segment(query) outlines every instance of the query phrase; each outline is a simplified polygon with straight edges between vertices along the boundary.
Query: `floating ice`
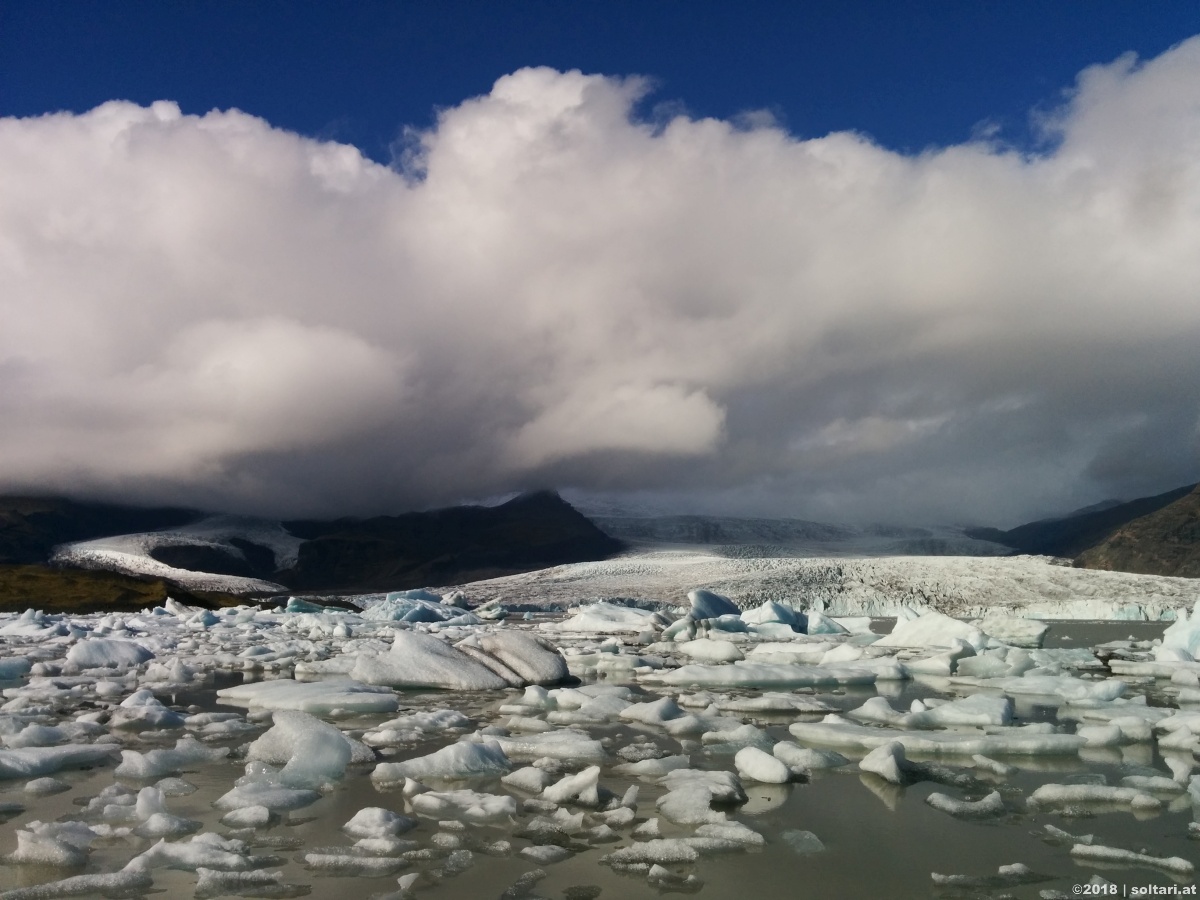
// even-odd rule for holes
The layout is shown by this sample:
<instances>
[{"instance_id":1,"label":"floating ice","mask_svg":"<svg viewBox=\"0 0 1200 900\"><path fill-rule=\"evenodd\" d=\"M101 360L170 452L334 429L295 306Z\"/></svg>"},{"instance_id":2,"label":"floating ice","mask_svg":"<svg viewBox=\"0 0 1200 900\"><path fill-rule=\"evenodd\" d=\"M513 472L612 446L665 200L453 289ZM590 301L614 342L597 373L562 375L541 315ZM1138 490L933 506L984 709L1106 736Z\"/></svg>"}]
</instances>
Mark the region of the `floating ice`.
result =
<instances>
[{"instance_id":1,"label":"floating ice","mask_svg":"<svg viewBox=\"0 0 1200 900\"><path fill-rule=\"evenodd\" d=\"M802 742L866 752L892 741L901 743L907 752L931 755L1051 755L1076 754L1086 741L1075 735L1044 733L1030 733L1023 729L1004 729L992 734L961 732L912 732L855 725L835 715L829 715L820 723L795 722L789 726L789 731Z\"/></svg>"},{"instance_id":2,"label":"floating ice","mask_svg":"<svg viewBox=\"0 0 1200 900\"><path fill-rule=\"evenodd\" d=\"M556 684L567 678L569 674L565 660L553 645L537 636L522 632L508 630L487 634L481 634L455 646L462 651L477 646L486 656L481 659L487 666L489 657L499 662L517 675L517 682L515 686Z\"/></svg>"},{"instance_id":3,"label":"floating ice","mask_svg":"<svg viewBox=\"0 0 1200 900\"><path fill-rule=\"evenodd\" d=\"M372 774L372 780L382 783L397 783L409 778L420 780L428 778L457 779L481 776L497 776L510 772L511 763L498 742L492 741L481 743L461 741L442 748L434 753L401 762L385 762L378 764Z\"/></svg>"},{"instance_id":4,"label":"floating ice","mask_svg":"<svg viewBox=\"0 0 1200 900\"><path fill-rule=\"evenodd\" d=\"M413 810L423 816L436 819L455 818L478 824L496 823L506 821L517 814L517 803L513 797L483 793L467 790L443 792L429 791L413 796L410 801Z\"/></svg>"},{"instance_id":5,"label":"floating ice","mask_svg":"<svg viewBox=\"0 0 1200 900\"><path fill-rule=\"evenodd\" d=\"M144 892L153 886L152 878L145 871L127 869L116 873L76 875L65 879L6 891L0 896L5 900L54 900L58 898L79 897L96 895L119 896Z\"/></svg>"},{"instance_id":6,"label":"floating ice","mask_svg":"<svg viewBox=\"0 0 1200 900\"><path fill-rule=\"evenodd\" d=\"M409 631L396 631L390 652L383 654L360 654L351 673L353 678L371 684L398 687L424 687L457 690L495 690L510 686L508 681L495 674L491 669L440 639L432 636Z\"/></svg>"},{"instance_id":7,"label":"floating ice","mask_svg":"<svg viewBox=\"0 0 1200 900\"><path fill-rule=\"evenodd\" d=\"M1072 847L1071 855L1078 859L1112 864L1146 866L1166 871L1176 875L1191 876L1195 870L1194 864L1180 857L1157 857L1116 848L1100 845L1079 843Z\"/></svg>"},{"instance_id":8,"label":"floating ice","mask_svg":"<svg viewBox=\"0 0 1200 900\"><path fill-rule=\"evenodd\" d=\"M756 663L744 661L736 664L720 665L688 665L643 679L671 685L758 687L827 687L874 684L880 676L878 672L865 667L845 666L806 666L783 664ZM900 678L904 677L897 663L890 663Z\"/></svg>"},{"instance_id":9,"label":"floating ice","mask_svg":"<svg viewBox=\"0 0 1200 900\"><path fill-rule=\"evenodd\" d=\"M633 633L638 634L659 629L664 623L663 616L647 610L617 605L600 601L579 608L572 616L560 622L542 623L539 627L545 631L560 632L603 633Z\"/></svg>"},{"instance_id":10,"label":"floating ice","mask_svg":"<svg viewBox=\"0 0 1200 900\"><path fill-rule=\"evenodd\" d=\"M787 765L777 758L756 747L750 746L738 751L734 759L734 764L741 778L760 782L781 784L792 780L792 774Z\"/></svg>"},{"instance_id":11,"label":"floating ice","mask_svg":"<svg viewBox=\"0 0 1200 900\"><path fill-rule=\"evenodd\" d=\"M80 669L87 669L112 667L124 669L135 667L154 658L155 654L145 647L132 641L100 638L88 638L79 641L70 648L66 655L66 662Z\"/></svg>"},{"instance_id":12,"label":"floating ice","mask_svg":"<svg viewBox=\"0 0 1200 900\"><path fill-rule=\"evenodd\" d=\"M320 799L320 794L315 790L287 788L271 781L241 783L216 800L212 805L223 810L233 810L255 806L263 806L275 813L302 808Z\"/></svg>"},{"instance_id":13,"label":"floating ice","mask_svg":"<svg viewBox=\"0 0 1200 900\"><path fill-rule=\"evenodd\" d=\"M61 746L0 750L0 779L27 779L50 774L66 768L90 767L112 759L118 754L118 748L109 744L83 745L70 744Z\"/></svg>"},{"instance_id":14,"label":"floating ice","mask_svg":"<svg viewBox=\"0 0 1200 900\"><path fill-rule=\"evenodd\" d=\"M926 798L926 802L934 808L959 818L987 818L1004 814L1004 805L999 791L994 791L977 801L967 801L955 799L945 794L936 792L929 794Z\"/></svg>"},{"instance_id":15,"label":"floating ice","mask_svg":"<svg viewBox=\"0 0 1200 900\"><path fill-rule=\"evenodd\" d=\"M689 592L687 596L691 604L690 616L697 620L717 618L724 615L740 616L741 611L730 599L722 595L703 589L696 589Z\"/></svg>"},{"instance_id":16,"label":"floating ice","mask_svg":"<svg viewBox=\"0 0 1200 900\"><path fill-rule=\"evenodd\" d=\"M273 716L273 727L248 746L246 758L284 766L279 775L280 782L286 787L315 788L329 781L341 778L352 757L352 747L347 738L336 728L306 713L295 710L277 710Z\"/></svg>"},{"instance_id":17,"label":"floating ice","mask_svg":"<svg viewBox=\"0 0 1200 900\"><path fill-rule=\"evenodd\" d=\"M952 647L955 640L962 640L979 650L987 645L987 635L972 625L931 610L923 613L917 618L898 622L891 633L879 639L874 645L878 647Z\"/></svg>"},{"instance_id":18,"label":"floating ice","mask_svg":"<svg viewBox=\"0 0 1200 900\"><path fill-rule=\"evenodd\" d=\"M199 764L217 761L229 755L229 748L219 747L214 748L206 747L189 735L178 740L174 748L157 748L144 753L130 750L121 750L122 761L115 771L117 776L144 779L159 778L194 768Z\"/></svg>"},{"instance_id":19,"label":"floating ice","mask_svg":"<svg viewBox=\"0 0 1200 900\"><path fill-rule=\"evenodd\" d=\"M600 740L590 737L586 732L569 729L558 729L554 731L516 736L488 735L479 739L497 743L509 759L533 760L545 757L564 760L589 761L599 761L606 758L607 752Z\"/></svg>"},{"instance_id":20,"label":"floating ice","mask_svg":"<svg viewBox=\"0 0 1200 900\"><path fill-rule=\"evenodd\" d=\"M133 730L155 730L181 728L185 723L184 716L168 708L147 688L134 693L121 702L118 708L114 710L109 720L109 728Z\"/></svg>"},{"instance_id":21,"label":"floating ice","mask_svg":"<svg viewBox=\"0 0 1200 900\"><path fill-rule=\"evenodd\" d=\"M1045 807L1060 807L1087 803L1126 806L1134 810L1147 811L1155 811L1162 808L1162 803L1159 799L1136 789L1125 787L1116 787L1100 784L1051 784L1040 785L1029 798L1030 805Z\"/></svg>"},{"instance_id":22,"label":"floating ice","mask_svg":"<svg viewBox=\"0 0 1200 900\"><path fill-rule=\"evenodd\" d=\"M399 701L393 691L386 687L365 684L351 679L335 679L307 682L301 682L290 679L274 679L229 687L218 691L217 695L225 700L255 708L279 710L297 710L317 716L389 713L399 709Z\"/></svg>"}]
</instances>

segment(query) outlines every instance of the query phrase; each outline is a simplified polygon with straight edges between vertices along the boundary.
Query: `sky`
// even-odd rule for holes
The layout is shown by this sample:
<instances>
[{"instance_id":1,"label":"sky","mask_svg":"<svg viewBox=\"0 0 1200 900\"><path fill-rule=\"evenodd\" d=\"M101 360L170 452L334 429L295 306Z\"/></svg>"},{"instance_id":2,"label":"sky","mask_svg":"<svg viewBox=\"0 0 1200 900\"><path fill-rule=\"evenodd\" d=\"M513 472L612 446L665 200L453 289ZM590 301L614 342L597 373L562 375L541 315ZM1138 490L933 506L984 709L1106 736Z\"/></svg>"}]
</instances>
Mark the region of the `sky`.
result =
<instances>
[{"instance_id":1,"label":"sky","mask_svg":"<svg viewBox=\"0 0 1200 900\"><path fill-rule=\"evenodd\" d=\"M393 513L548 486L637 508L822 519L1011 525L1111 498L1133 499L1200 479L1200 7L1193 3L576 3L0 3L0 490L292 516Z\"/></svg>"}]
</instances>

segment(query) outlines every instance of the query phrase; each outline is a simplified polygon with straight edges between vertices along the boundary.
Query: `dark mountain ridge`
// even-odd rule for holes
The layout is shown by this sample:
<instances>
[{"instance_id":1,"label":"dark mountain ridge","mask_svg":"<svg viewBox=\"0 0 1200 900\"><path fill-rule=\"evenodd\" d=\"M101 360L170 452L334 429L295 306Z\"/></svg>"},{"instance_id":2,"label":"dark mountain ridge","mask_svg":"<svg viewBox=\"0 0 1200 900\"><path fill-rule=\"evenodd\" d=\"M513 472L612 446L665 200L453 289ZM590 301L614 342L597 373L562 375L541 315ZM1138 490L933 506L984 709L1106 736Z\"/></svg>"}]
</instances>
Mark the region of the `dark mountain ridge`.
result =
<instances>
[{"instance_id":1,"label":"dark mountain ridge","mask_svg":"<svg viewBox=\"0 0 1200 900\"><path fill-rule=\"evenodd\" d=\"M1157 495L1111 505L1109 501L1070 515L1031 522L1006 531L992 528L974 528L965 530L968 536L1003 544L1026 554L1073 558L1104 541L1120 528L1130 522L1166 507L1193 492L1199 485L1193 484Z\"/></svg>"},{"instance_id":2,"label":"dark mountain ridge","mask_svg":"<svg viewBox=\"0 0 1200 900\"><path fill-rule=\"evenodd\" d=\"M297 591L356 592L431 587L517 573L564 563L604 559L620 551L625 545L603 533L552 490L521 495L497 507L467 506L362 519L300 520L281 523L290 534L302 540L295 563L280 571L273 550L248 538L234 536L216 541L175 534L146 553L151 559L188 571L257 578ZM195 510L171 508L149 509L48 498L0 497L0 609L58 605L57 597L85 598L90 589L104 608L117 608L111 603L145 605L154 597L186 593L172 582L132 574L49 564L52 552L58 544L135 533L168 531L195 523L207 515ZM228 602L230 596L213 594L213 603ZM203 592L186 592L189 598L204 600Z\"/></svg>"},{"instance_id":3,"label":"dark mountain ridge","mask_svg":"<svg viewBox=\"0 0 1200 900\"><path fill-rule=\"evenodd\" d=\"M1148 574L1158 574L1182 577L1200 577L1200 486L1163 508L1134 520L1117 529L1103 541L1079 555L1074 563L1080 567Z\"/></svg>"}]
</instances>

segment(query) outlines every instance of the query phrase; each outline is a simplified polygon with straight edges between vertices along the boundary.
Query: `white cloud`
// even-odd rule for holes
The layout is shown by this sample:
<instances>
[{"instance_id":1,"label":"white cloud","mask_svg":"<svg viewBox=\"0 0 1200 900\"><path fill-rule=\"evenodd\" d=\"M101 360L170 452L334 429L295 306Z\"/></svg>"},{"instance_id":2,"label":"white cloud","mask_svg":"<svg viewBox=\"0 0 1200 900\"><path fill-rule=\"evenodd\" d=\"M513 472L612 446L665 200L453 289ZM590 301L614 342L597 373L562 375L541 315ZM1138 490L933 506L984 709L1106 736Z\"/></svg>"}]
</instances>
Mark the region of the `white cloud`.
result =
<instances>
[{"instance_id":1,"label":"white cloud","mask_svg":"<svg viewBox=\"0 0 1200 900\"><path fill-rule=\"evenodd\" d=\"M1054 149L1032 158L980 141L906 158L849 133L799 141L766 117L643 123L631 114L645 83L532 68L499 79L491 93L446 110L397 171L371 163L350 147L303 138L236 111L183 116L175 105L111 103L85 114L0 121L0 489L84 491L291 514L394 510L547 483L589 489L699 491L725 506L826 517L973 517L998 521L1109 495L1165 488L1197 476L1194 429L1200 410L1200 302L1200 38L1140 65L1128 58L1084 71L1065 106L1047 121Z\"/></svg>"}]
</instances>

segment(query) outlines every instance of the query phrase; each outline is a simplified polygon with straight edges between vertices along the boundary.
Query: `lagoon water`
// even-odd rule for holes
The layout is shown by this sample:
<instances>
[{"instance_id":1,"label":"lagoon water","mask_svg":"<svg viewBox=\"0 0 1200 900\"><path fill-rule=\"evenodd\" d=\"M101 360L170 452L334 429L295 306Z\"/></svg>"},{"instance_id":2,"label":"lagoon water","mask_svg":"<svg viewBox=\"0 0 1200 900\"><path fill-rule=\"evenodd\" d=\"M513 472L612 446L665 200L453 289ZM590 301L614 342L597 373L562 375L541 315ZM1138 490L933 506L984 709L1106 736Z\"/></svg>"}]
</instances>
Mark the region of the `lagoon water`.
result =
<instances>
[{"instance_id":1,"label":"lagoon water","mask_svg":"<svg viewBox=\"0 0 1200 900\"><path fill-rule=\"evenodd\" d=\"M1200 844L1187 838L1193 808L1186 792L1155 814L1079 809L1074 816L1028 808L1026 798L1041 784L1105 779L1110 785L1131 774L1170 774L1150 743L1060 757L1008 758L1020 771L1005 778L982 775L973 800L995 787L1005 799L1005 815L984 821L963 821L928 806L924 798L936 791L961 798L961 789L926 781L900 788L854 767L816 772L808 783L766 786L744 781L750 802L728 810L730 816L766 837L765 847L701 857L694 865L666 867L675 875L696 877L686 888L714 898L847 898L1010 897L1078 896L1074 887L1098 874L1119 886L1122 897L1134 888L1192 884L1151 868L1105 868L1073 861L1068 844L1047 840L1047 823L1074 834L1095 834L1095 843L1200 862ZM312 805L285 815L280 824L245 835L257 854L278 857L267 869L283 872L285 889L245 896L301 896L346 900L396 892L396 875L375 878L326 875L304 867L304 851L353 843L339 828L364 806L405 810L401 790L378 790L369 777L371 766L351 767L335 788ZM423 872L412 891L415 896L451 900L521 896L511 887L526 873L542 868L545 873L523 896L583 900L588 897L659 898L665 888L650 884L644 875L620 875L600 859L628 841L626 828L621 843L585 846L567 860L541 867L517 855L497 856L475 852L470 868L439 879L443 859L418 860L397 874ZM81 805L116 780L110 765L55 775L70 785L69 791L33 800L22 791L24 782L0 782L0 803L18 802L29 808L5 821L2 853L12 851L15 830L30 821L78 818ZM654 727L610 724L586 727L610 746L599 783L620 795L629 784L639 783L638 822L653 816L662 787L614 774L612 751L630 742L651 740L669 752L690 752L693 768L733 769L732 757L681 744ZM244 761L235 759L206 765L184 775L197 792L167 800L171 814L204 822L203 830L228 834L212 804L242 772ZM505 724L497 707L520 696L520 691L478 693L401 691L402 712L452 707L471 716L477 727ZM1161 623L1066 623L1054 624L1046 646L1085 646L1131 636L1141 639L1162 635ZM1012 863L1022 863L1046 880L1020 885L936 886L930 873L987 876ZM219 673L214 683L159 698L178 709L243 711L220 703L215 690L242 681L243 675ZM94 845L86 872L115 872L151 841L130 838ZM498 840L511 840L514 852L530 844L508 825L442 830L476 851ZM38 884L78 873L37 866L0 866L0 891ZM912 681L879 685L895 709L906 709L913 699L940 695L935 684ZM196 874L156 868L153 892L193 896ZM812 696L844 711L878 694L873 688L816 691ZM752 719L778 740L791 739L786 727L796 716L764 715ZM1018 721L1055 721L1055 708L1022 701L1017 706ZM457 739L458 732L399 750L391 760L423 755ZM393 715L337 720L342 730L354 736ZM801 853L789 842L790 832L813 832L825 849ZM128 747L172 746L177 735L146 732ZM406 836L429 848L439 823L426 820ZM480 791L511 793L496 781L476 780L468 786ZM663 837L688 836L693 831L661 820ZM249 742L246 736L217 744L235 747ZM1149 703L1166 702L1152 688ZM517 819L518 828L533 816L524 812Z\"/></svg>"}]
</instances>

